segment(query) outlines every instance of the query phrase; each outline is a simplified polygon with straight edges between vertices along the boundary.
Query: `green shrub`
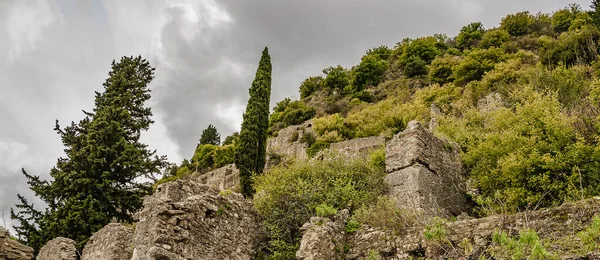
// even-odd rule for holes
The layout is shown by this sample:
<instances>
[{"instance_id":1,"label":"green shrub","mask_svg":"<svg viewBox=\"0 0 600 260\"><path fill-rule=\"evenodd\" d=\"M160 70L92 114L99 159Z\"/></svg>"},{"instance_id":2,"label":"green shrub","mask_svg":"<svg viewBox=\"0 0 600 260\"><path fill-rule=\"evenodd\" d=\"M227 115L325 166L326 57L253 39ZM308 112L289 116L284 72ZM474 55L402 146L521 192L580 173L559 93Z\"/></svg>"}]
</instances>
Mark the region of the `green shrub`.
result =
<instances>
[{"instance_id":1,"label":"green shrub","mask_svg":"<svg viewBox=\"0 0 600 260\"><path fill-rule=\"evenodd\" d=\"M297 249L300 237L300 227L315 215L317 206L324 204L339 209L348 209L353 212L367 203L374 200L384 192L386 186L384 182L385 173L376 168L369 165L364 159L358 158L354 159L339 157L338 159L332 160L293 163L287 167L278 167L257 177L255 181L255 188L257 192L254 198L254 204L263 219L270 236L271 242L270 251L293 255ZM279 241L274 246L273 241Z\"/></svg>"},{"instance_id":2,"label":"green shrub","mask_svg":"<svg viewBox=\"0 0 600 260\"><path fill-rule=\"evenodd\" d=\"M304 80L301 84L299 90L301 99L303 99L309 96L318 90L320 90L323 86L323 77L319 76L315 76L317 77L310 77Z\"/></svg>"},{"instance_id":3,"label":"green shrub","mask_svg":"<svg viewBox=\"0 0 600 260\"><path fill-rule=\"evenodd\" d=\"M501 24L500 28L504 29L508 33L512 36L522 36L528 33L530 27L533 23L533 17L526 11L522 12L519 12L515 14L510 14L505 17L501 20Z\"/></svg>"},{"instance_id":4,"label":"green shrub","mask_svg":"<svg viewBox=\"0 0 600 260\"><path fill-rule=\"evenodd\" d=\"M453 76L457 84L463 85L471 81L480 80L486 72L494 69L495 64L503 61L507 58L502 49L493 47L488 49L481 49L470 51L465 59L462 60L458 65L453 68Z\"/></svg>"},{"instance_id":5,"label":"green shrub","mask_svg":"<svg viewBox=\"0 0 600 260\"><path fill-rule=\"evenodd\" d=\"M408 77L415 77L425 75L427 74L427 65L425 61L424 61L419 57L415 55L413 55L408 58L404 67L404 74Z\"/></svg>"},{"instance_id":6,"label":"green shrub","mask_svg":"<svg viewBox=\"0 0 600 260\"><path fill-rule=\"evenodd\" d=\"M331 115L315 119L311 122L313 122L313 129L318 136L322 136L329 132L337 131L338 135L342 136L344 140L350 136L349 128L344 124L344 118L339 114L333 114Z\"/></svg>"},{"instance_id":7,"label":"green shrub","mask_svg":"<svg viewBox=\"0 0 600 260\"><path fill-rule=\"evenodd\" d=\"M196 150L193 157L192 156L191 162L197 164L198 170L203 169L209 169L213 167L214 165L214 152L217 148L217 146L209 144L205 144L203 145L199 145Z\"/></svg>"},{"instance_id":8,"label":"green shrub","mask_svg":"<svg viewBox=\"0 0 600 260\"><path fill-rule=\"evenodd\" d=\"M368 204L356 211L354 218L358 223L385 230L391 231L397 234L399 234L407 228L416 224L419 218L419 214L415 211L398 208L393 200L387 196L380 196L374 203Z\"/></svg>"},{"instance_id":9,"label":"green shrub","mask_svg":"<svg viewBox=\"0 0 600 260\"><path fill-rule=\"evenodd\" d=\"M577 234L584 246L585 251L590 252L596 250L600 248L600 216L596 215L591 222L589 227L582 231Z\"/></svg>"},{"instance_id":10,"label":"green shrub","mask_svg":"<svg viewBox=\"0 0 600 260\"><path fill-rule=\"evenodd\" d=\"M382 147L373 151L369 156L369 163L375 167L382 169L380 170L385 170L385 161L386 153L385 146Z\"/></svg>"},{"instance_id":11,"label":"green shrub","mask_svg":"<svg viewBox=\"0 0 600 260\"><path fill-rule=\"evenodd\" d=\"M287 143L293 143L297 141L298 141L299 137L299 133L298 131L294 131L290 137L289 137L287 141L289 142Z\"/></svg>"},{"instance_id":12,"label":"green shrub","mask_svg":"<svg viewBox=\"0 0 600 260\"><path fill-rule=\"evenodd\" d=\"M496 259L513 259L517 260L522 259L556 259L557 257L547 251L543 245L537 233L531 229L525 229L520 231L517 239L510 237L506 232L495 230L492 235L492 245L486 250L490 255Z\"/></svg>"},{"instance_id":13,"label":"green shrub","mask_svg":"<svg viewBox=\"0 0 600 260\"><path fill-rule=\"evenodd\" d=\"M360 222L359 222L353 218L348 221L347 220L345 231L346 234L353 234L358 231L358 230L361 226Z\"/></svg>"},{"instance_id":14,"label":"green shrub","mask_svg":"<svg viewBox=\"0 0 600 260\"><path fill-rule=\"evenodd\" d=\"M509 32L506 31L502 29L493 29L488 31L484 34L480 43L480 47L485 49L487 48L494 47L498 47L498 48L503 46L503 44L510 41L510 37Z\"/></svg>"},{"instance_id":15,"label":"green shrub","mask_svg":"<svg viewBox=\"0 0 600 260\"><path fill-rule=\"evenodd\" d=\"M306 143L308 147L312 146L316 141L316 139L315 135L311 132L304 132L301 138L300 137L300 142L302 143Z\"/></svg>"},{"instance_id":16,"label":"green shrub","mask_svg":"<svg viewBox=\"0 0 600 260\"><path fill-rule=\"evenodd\" d=\"M456 43L459 48L463 49L467 49L476 46L482 38L485 31L482 23L478 22L474 22L461 28L459 35L456 38Z\"/></svg>"},{"instance_id":17,"label":"green shrub","mask_svg":"<svg viewBox=\"0 0 600 260\"><path fill-rule=\"evenodd\" d=\"M297 125L302 123L312 118L317 114L315 108L307 105L302 101L296 100L292 101L290 98L286 98L278 103L274 109L274 112L270 115L269 122L270 123L269 132L272 133L276 131L291 125Z\"/></svg>"},{"instance_id":18,"label":"green shrub","mask_svg":"<svg viewBox=\"0 0 600 260\"><path fill-rule=\"evenodd\" d=\"M552 16L552 25L553 31L560 34L560 33L565 32L570 28L571 24L575 18L575 14L570 10L565 8L555 12Z\"/></svg>"},{"instance_id":19,"label":"green shrub","mask_svg":"<svg viewBox=\"0 0 600 260\"><path fill-rule=\"evenodd\" d=\"M316 214L317 216L322 217L331 217L336 215L337 213L337 209L329 205L325 204L320 204L315 208Z\"/></svg>"},{"instance_id":20,"label":"green shrub","mask_svg":"<svg viewBox=\"0 0 600 260\"><path fill-rule=\"evenodd\" d=\"M311 158L318 154L317 153L321 151L329 148L330 144L328 143L320 142L318 141L314 143L307 149L307 153L310 159Z\"/></svg>"},{"instance_id":21,"label":"green shrub","mask_svg":"<svg viewBox=\"0 0 600 260\"><path fill-rule=\"evenodd\" d=\"M460 63L461 59L460 57L446 54L446 55L436 57L430 65L429 74L431 81L435 83L444 84L454 81L453 74L453 68Z\"/></svg>"},{"instance_id":22,"label":"green shrub","mask_svg":"<svg viewBox=\"0 0 600 260\"><path fill-rule=\"evenodd\" d=\"M339 94L345 87L349 85L350 81L350 76L348 71L340 65L334 67L332 66L324 69L323 72L326 75L323 81L323 86L328 89L332 91L333 90L337 90Z\"/></svg>"},{"instance_id":23,"label":"green shrub","mask_svg":"<svg viewBox=\"0 0 600 260\"><path fill-rule=\"evenodd\" d=\"M381 57L378 53L363 56L360 63L355 67L353 72L352 87L352 93L358 93L363 91L365 87L372 86L377 86L382 79L383 75L386 71L388 66L387 60Z\"/></svg>"},{"instance_id":24,"label":"green shrub","mask_svg":"<svg viewBox=\"0 0 600 260\"><path fill-rule=\"evenodd\" d=\"M213 168L219 168L234 163L235 155L235 146L233 145L224 145L216 148L213 153Z\"/></svg>"}]
</instances>

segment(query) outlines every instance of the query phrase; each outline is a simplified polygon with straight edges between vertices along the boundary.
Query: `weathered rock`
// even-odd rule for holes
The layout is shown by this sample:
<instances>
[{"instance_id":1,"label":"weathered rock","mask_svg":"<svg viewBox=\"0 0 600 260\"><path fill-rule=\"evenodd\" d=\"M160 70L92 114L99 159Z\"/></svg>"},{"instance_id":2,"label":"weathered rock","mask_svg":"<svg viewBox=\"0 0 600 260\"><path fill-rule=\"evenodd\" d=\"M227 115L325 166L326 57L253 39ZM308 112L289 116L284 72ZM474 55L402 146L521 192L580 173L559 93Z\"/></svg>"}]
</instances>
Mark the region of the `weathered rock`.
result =
<instances>
[{"instance_id":1,"label":"weathered rock","mask_svg":"<svg viewBox=\"0 0 600 260\"><path fill-rule=\"evenodd\" d=\"M335 151L342 153L351 157L356 156L363 156L367 155L374 150L385 146L385 138L381 136L374 136L372 137L359 138L341 142L331 144L329 149Z\"/></svg>"},{"instance_id":2,"label":"weathered rock","mask_svg":"<svg viewBox=\"0 0 600 260\"><path fill-rule=\"evenodd\" d=\"M135 228L133 240L134 247L132 260L162 259L166 260L193 259L254 259L260 239L261 230L253 206L238 193L221 193L213 188L192 180L178 180L160 185L152 196L145 198L143 210L135 214L135 218L139 220Z\"/></svg>"},{"instance_id":3,"label":"weathered rock","mask_svg":"<svg viewBox=\"0 0 600 260\"><path fill-rule=\"evenodd\" d=\"M298 260L342 259L340 252L343 252L345 244L345 223L350 214L348 210L341 211L335 216L333 222L330 218L318 217L312 217L309 222L305 223L301 229L303 233L300 248L295 255Z\"/></svg>"},{"instance_id":4,"label":"weathered rock","mask_svg":"<svg viewBox=\"0 0 600 260\"><path fill-rule=\"evenodd\" d=\"M442 114L441 109L434 103L432 103L430 109L430 116L431 118L429 124L429 130L433 132L435 128L439 125L437 118L441 116Z\"/></svg>"},{"instance_id":5,"label":"weathered rock","mask_svg":"<svg viewBox=\"0 0 600 260\"><path fill-rule=\"evenodd\" d=\"M290 159L307 160L308 158L307 152L308 146L306 143L301 142L302 138L305 134L314 134L312 130L312 121L309 120L299 125L291 126L279 130L277 136L269 138L267 141L267 154L275 154L284 156Z\"/></svg>"},{"instance_id":6,"label":"weathered rock","mask_svg":"<svg viewBox=\"0 0 600 260\"><path fill-rule=\"evenodd\" d=\"M422 210L428 216L455 216L467 210L466 187L463 167L459 154L459 147L455 144L444 142L422 127L418 121L411 121L403 132L398 133L386 146L386 170L388 174L386 179L390 187L389 196L395 200L399 207Z\"/></svg>"},{"instance_id":7,"label":"weathered rock","mask_svg":"<svg viewBox=\"0 0 600 260\"><path fill-rule=\"evenodd\" d=\"M240 180L239 175L239 171L235 165L236 164L231 164L200 175L197 178L201 184L205 184L216 188L220 190L234 189L239 184Z\"/></svg>"},{"instance_id":8,"label":"weathered rock","mask_svg":"<svg viewBox=\"0 0 600 260\"><path fill-rule=\"evenodd\" d=\"M362 226L356 233L346 236L347 245L350 249L344 258L349 260L360 259L365 259L371 251L380 255L382 259L410 259L421 257L428 259L479 259L485 254L489 254L489 249L493 249L494 245L491 238L494 232L502 231L518 239L519 232L526 229L532 229L539 235L540 239L552 242L545 247L548 252L560 259L600 259L598 252L586 252L577 234L590 226L595 215L600 213L600 198L595 198L572 203L568 203L559 207L535 211L526 211L521 213L509 215L499 215L483 218L443 223L442 227L444 235L437 241L425 238L424 227L415 226L399 234L366 226ZM342 254L323 253L315 250L312 259L338 259ZM312 244L329 244L331 237L321 236L311 240ZM465 250L466 240L470 246L470 250ZM494 259L506 259L502 257Z\"/></svg>"},{"instance_id":9,"label":"weathered rock","mask_svg":"<svg viewBox=\"0 0 600 260\"><path fill-rule=\"evenodd\" d=\"M133 247L132 241L133 237L133 229L126 227L119 223L111 223L106 226L95 233L94 233L85 246L82 253L82 260L120 260L131 259Z\"/></svg>"},{"instance_id":10,"label":"weathered rock","mask_svg":"<svg viewBox=\"0 0 600 260\"><path fill-rule=\"evenodd\" d=\"M501 95L499 93L493 92L487 95L479 100L478 99L477 106L477 107L480 112L489 112L497 109L504 106Z\"/></svg>"},{"instance_id":11,"label":"weathered rock","mask_svg":"<svg viewBox=\"0 0 600 260\"><path fill-rule=\"evenodd\" d=\"M33 259L33 250L32 248L22 244L15 240L11 239L8 230L4 229L5 228L0 227L0 260L29 260Z\"/></svg>"},{"instance_id":12,"label":"weathered rock","mask_svg":"<svg viewBox=\"0 0 600 260\"><path fill-rule=\"evenodd\" d=\"M77 260L77 255L76 244L74 240L67 238L62 237L58 237L51 240L46 243L40 250L37 256L36 260Z\"/></svg>"}]
</instances>

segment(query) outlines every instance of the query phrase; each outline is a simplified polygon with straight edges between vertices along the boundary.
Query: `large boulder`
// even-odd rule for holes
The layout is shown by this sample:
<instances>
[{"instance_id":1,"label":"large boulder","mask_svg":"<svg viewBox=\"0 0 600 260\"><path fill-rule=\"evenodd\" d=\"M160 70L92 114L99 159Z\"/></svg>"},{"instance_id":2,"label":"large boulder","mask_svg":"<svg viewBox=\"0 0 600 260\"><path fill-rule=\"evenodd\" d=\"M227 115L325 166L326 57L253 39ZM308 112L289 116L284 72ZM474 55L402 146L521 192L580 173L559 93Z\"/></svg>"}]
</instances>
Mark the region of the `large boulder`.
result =
<instances>
[{"instance_id":1,"label":"large boulder","mask_svg":"<svg viewBox=\"0 0 600 260\"><path fill-rule=\"evenodd\" d=\"M94 233L85 246L82 253L82 260L122 260L131 259L133 247L132 241L133 237L133 228L126 227L119 223L111 223L106 226L95 233Z\"/></svg>"},{"instance_id":2,"label":"large boulder","mask_svg":"<svg viewBox=\"0 0 600 260\"><path fill-rule=\"evenodd\" d=\"M389 196L394 199L399 207L404 208L421 210L428 216L439 216L446 217L458 215L467 210L465 174L460 158L458 146L444 141L437 138L417 121L411 121L403 132L398 133L386 146L386 170L388 174L386 179L390 187Z\"/></svg>"},{"instance_id":3,"label":"large boulder","mask_svg":"<svg viewBox=\"0 0 600 260\"><path fill-rule=\"evenodd\" d=\"M320 217L312 217L309 222L305 223L301 229L303 234L299 250L297 251L296 256L298 260L341 259L340 254L344 249L345 244L345 223L349 216L349 210L342 210L332 221L330 218Z\"/></svg>"},{"instance_id":4,"label":"large boulder","mask_svg":"<svg viewBox=\"0 0 600 260\"><path fill-rule=\"evenodd\" d=\"M9 232L5 228L0 227L0 260L29 260L33 259L33 248L26 246L11 238Z\"/></svg>"},{"instance_id":5,"label":"large boulder","mask_svg":"<svg viewBox=\"0 0 600 260\"><path fill-rule=\"evenodd\" d=\"M132 260L160 259L164 260L195 259L254 259L257 253L260 240L261 231L256 213L251 203L245 200L242 195L230 192L220 192L216 189L193 180L188 179L166 183L159 186L154 194L144 200L144 208L134 216L140 221L136 224L133 239L134 246Z\"/></svg>"},{"instance_id":6,"label":"large boulder","mask_svg":"<svg viewBox=\"0 0 600 260\"><path fill-rule=\"evenodd\" d=\"M47 242L40 250L36 259L39 260L77 260L77 255L76 244L74 240L67 238L62 237L58 237Z\"/></svg>"}]
</instances>

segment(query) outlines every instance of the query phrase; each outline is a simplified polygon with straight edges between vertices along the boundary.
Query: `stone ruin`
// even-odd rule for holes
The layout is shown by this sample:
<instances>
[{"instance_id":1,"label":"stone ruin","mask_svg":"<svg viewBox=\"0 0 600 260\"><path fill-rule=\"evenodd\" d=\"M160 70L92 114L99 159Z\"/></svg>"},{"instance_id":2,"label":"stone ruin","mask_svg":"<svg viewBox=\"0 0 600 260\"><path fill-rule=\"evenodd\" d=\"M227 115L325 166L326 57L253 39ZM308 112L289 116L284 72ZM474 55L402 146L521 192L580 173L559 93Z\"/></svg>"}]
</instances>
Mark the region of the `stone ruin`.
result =
<instances>
[{"instance_id":1,"label":"stone ruin","mask_svg":"<svg viewBox=\"0 0 600 260\"><path fill-rule=\"evenodd\" d=\"M34 252L32 248L27 246L23 245L17 241L12 239L9 234L8 230L4 229L5 228L0 227L0 260L29 260L33 259L34 255L33 254Z\"/></svg>"},{"instance_id":2,"label":"stone ruin","mask_svg":"<svg viewBox=\"0 0 600 260\"><path fill-rule=\"evenodd\" d=\"M299 125L291 126L281 129L276 136L268 139L267 142L267 154L277 154L291 159L306 160L308 159L307 151L308 147L307 143L302 142L302 137L306 134L314 134L312 127L312 121L309 120Z\"/></svg>"},{"instance_id":3,"label":"stone ruin","mask_svg":"<svg viewBox=\"0 0 600 260\"><path fill-rule=\"evenodd\" d=\"M201 184L204 184L216 188L220 190L235 189L239 185L240 181L239 175L239 171L233 163L229 165L225 166L206 173L198 176L197 178Z\"/></svg>"},{"instance_id":4,"label":"stone ruin","mask_svg":"<svg viewBox=\"0 0 600 260\"><path fill-rule=\"evenodd\" d=\"M394 199L400 208L421 210L428 216L441 216L445 217L456 216L467 210L465 174L460 158L458 145L449 143L437 138L423 127L418 121L411 121L403 132L396 134L386 146L386 170L388 174L386 180L390 186L389 196Z\"/></svg>"}]
</instances>

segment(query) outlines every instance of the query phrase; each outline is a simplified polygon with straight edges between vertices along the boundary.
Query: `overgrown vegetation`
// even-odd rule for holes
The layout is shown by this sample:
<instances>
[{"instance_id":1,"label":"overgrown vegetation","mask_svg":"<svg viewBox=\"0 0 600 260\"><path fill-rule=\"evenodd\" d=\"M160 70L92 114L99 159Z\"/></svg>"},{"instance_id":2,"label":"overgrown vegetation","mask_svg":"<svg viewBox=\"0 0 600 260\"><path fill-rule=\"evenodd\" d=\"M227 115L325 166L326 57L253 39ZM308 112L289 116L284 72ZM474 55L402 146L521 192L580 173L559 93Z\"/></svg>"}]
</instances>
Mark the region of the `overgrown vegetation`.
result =
<instances>
[{"instance_id":1,"label":"overgrown vegetation","mask_svg":"<svg viewBox=\"0 0 600 260\"><path fill-rule=\"evenodd\" d=\"M269 248L274 258L281 259L274 256L294 256L299 244L300 237L299 228L313 216L317 215L328 216L335 214L336 209L348 209L352 212L375 200L383 193L385 188L384 179L385 174L378 167L371 165L363 159L351 159L339 156L334 160L327 160L310 162L297 162L287 167L278 167L256 178L255 182L256 194L254 198L254 204L262 217L270 235L270 244Z\"/></svg>"}]
</instances>

